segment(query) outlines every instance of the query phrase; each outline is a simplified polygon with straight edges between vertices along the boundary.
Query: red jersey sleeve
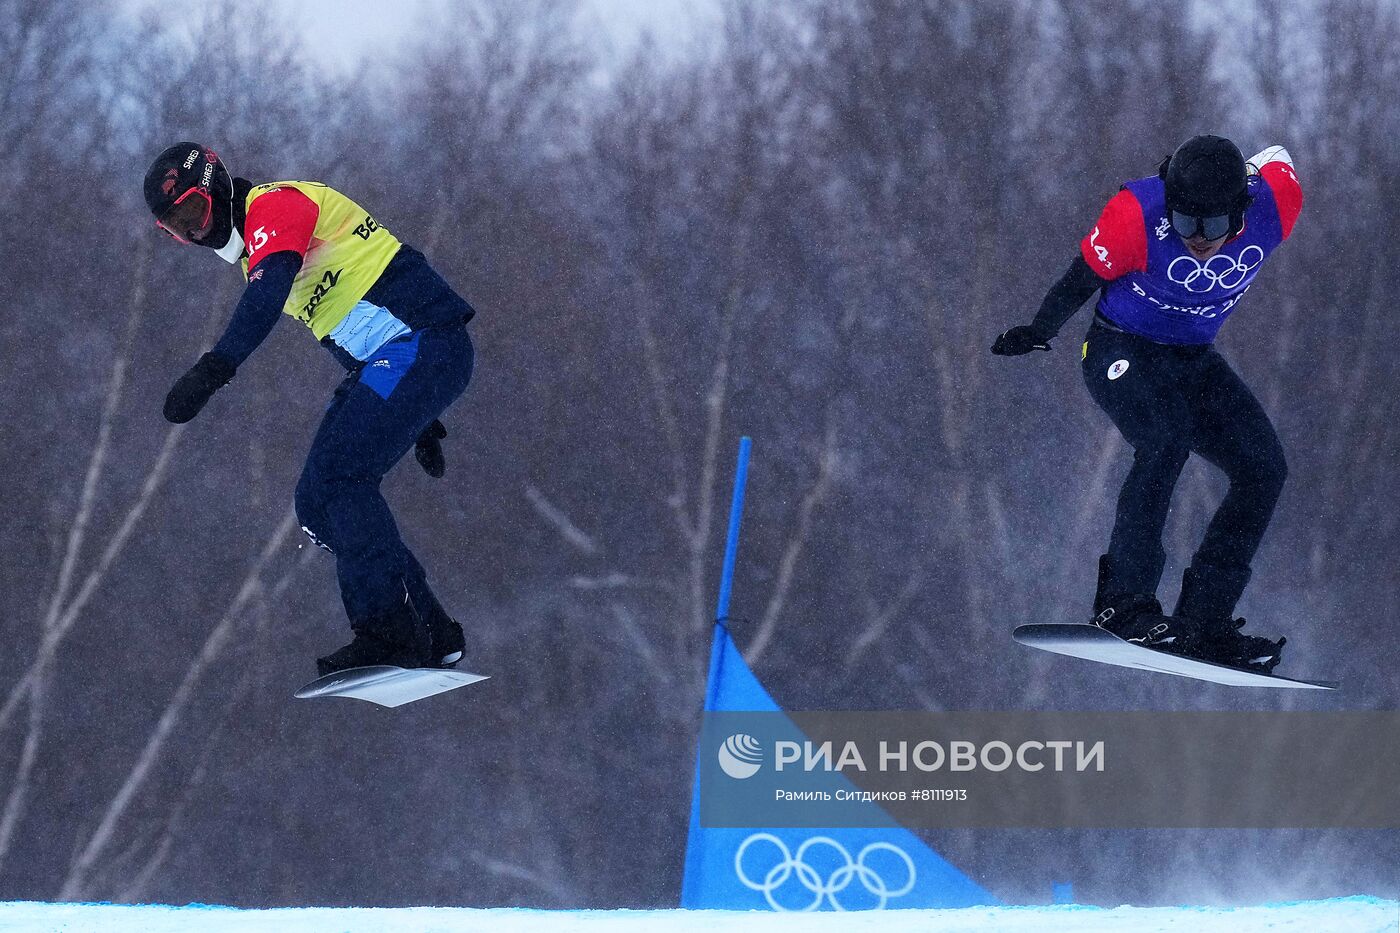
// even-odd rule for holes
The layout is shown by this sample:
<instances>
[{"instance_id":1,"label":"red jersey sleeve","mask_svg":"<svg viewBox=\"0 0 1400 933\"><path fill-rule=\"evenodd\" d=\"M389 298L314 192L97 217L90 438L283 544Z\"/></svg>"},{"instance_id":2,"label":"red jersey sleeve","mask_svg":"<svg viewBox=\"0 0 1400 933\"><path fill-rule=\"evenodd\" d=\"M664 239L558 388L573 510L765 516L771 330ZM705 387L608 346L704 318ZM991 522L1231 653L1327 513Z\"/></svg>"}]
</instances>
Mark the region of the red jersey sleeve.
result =
<instances>
[{"instance_id":1,"label":"red jersey sleeve","mask_svg":"<svg viewBox=\"0 0 1400 933\"><path fill-rule=\"evenodd\" d=\"M1287 161L1269 161L1259 168L1259 173L1269 186L1277 206L1283 239L1289 237L1299 215L1303 204L1303 193L1296 172Z\"/></svg>"},{"instance_id":2,"label":"red jersey sleeve","mask_svg":"<svg viewBox=\"0 0 1400 933\"><path fill-rule=\"evenodd\" d=\"M308 250L320 209L309 197L294 188L275 187L256 197L249 206L244 228L246 247L248 251L248 269L250 273L264 257L277 252L292 251L303 257Z\"/></svg>"},{"instance_id":3,"label":"red jersey sleeve","mask_svg":"<svg viewBox=\"0 0 1400 933\"><path fill-rule=\"evenodd\" d=\"M1082 240L1080 245L1082 256L1099 277L1105 280L1113 280L1132 272L1145 270L1147 258L1147 237L1141 205L1129 190L1120 190L1106 205L1095 227Z\"/></svg>"}]
</instances>

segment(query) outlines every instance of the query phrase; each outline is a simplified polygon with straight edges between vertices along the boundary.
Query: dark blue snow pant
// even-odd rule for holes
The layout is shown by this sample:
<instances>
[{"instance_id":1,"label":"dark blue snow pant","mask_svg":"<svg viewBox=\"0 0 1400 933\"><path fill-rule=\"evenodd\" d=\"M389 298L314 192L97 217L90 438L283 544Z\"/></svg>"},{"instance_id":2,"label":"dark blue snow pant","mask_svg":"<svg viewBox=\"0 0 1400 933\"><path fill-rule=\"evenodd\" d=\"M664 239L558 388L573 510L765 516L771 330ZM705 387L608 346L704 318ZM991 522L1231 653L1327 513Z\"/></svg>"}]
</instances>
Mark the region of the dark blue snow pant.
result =
<instances>
[{"instance_id":1,"label":"dark blue snow pant","mask_svg":"<svg viewBox=\"0 0 1400 933\"><path fill-rule=\"evenodd\" d=\"M333 552L344 606L352 626L368 625L402 605L406 591L420 613L442 610L428 587L424 569L404 544L379 486L383 477L414 445L421 432L464 391L471 377L474 348L463 323L414 331L385 344L360 369L348 375L336 391L317 432L295 492L295 505L300 524L314 542Z\"/></svg>"},{"instance_id":2,"label":"dark blue snow pant","mask_svg":"<svg viewBox=\"0 0 1400 933\"><path fill-rule=\"evenodd\" d=\"M1156 593L1165 560L1162 536L1173 490L1188 456L1194 451L1226 474L1230 486L1193 558L1190 570L1220 589L1218 611L1228 614L1248 580L1250 565L1271 518L1287 474L1283 450L1271 422L1252 393L1226 361L1211 345L1185 346L1164 345L1095 323L1087 337L1081 370L1089 392L1134 449L1133 463L1120 492L1109 550L1111 573L1105 594Z\"/></svg>"}]
</instances>

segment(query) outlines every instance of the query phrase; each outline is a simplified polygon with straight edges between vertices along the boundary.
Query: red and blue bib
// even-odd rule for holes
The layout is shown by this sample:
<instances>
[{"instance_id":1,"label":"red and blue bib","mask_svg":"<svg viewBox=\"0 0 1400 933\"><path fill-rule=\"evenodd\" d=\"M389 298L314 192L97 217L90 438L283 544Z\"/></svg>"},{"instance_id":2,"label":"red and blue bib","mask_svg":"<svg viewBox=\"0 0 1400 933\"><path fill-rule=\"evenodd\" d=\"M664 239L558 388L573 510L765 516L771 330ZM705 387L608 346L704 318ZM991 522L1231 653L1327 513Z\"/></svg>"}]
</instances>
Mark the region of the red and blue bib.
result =
<instances>
[{"instance_id":1,"label":"red and blue bib","mask_svg":"<svg viewBox=\"0 0 1400 933\"><path fill-rule=\"evenodd\" d=\"M1206 261L1197 260L1171 228L1165 203L1165 186L1157 175L1128 182L1107 204L1094 229L1081 241L1081 253L1105 284L1097 308L1108 320L1125 331L1167 344L1209 344L1247 291L1268 255L1289 236L1303 205L1301 187L1291 165L1284 160L1266 162L1248 181L1253 200L1245 213L1243 230Z\"/></svg>"}]
</instances>

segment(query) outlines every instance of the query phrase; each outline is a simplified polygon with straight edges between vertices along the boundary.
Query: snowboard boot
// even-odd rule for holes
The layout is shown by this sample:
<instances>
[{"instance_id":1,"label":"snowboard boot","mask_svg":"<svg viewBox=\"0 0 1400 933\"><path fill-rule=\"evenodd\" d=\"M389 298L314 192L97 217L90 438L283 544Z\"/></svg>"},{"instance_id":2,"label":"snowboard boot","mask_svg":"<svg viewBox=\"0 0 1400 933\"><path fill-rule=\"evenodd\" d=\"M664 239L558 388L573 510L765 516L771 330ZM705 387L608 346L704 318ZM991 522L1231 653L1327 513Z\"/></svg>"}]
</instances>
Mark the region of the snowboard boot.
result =
<instances>
[{"instance_id":1,"label":"snowboard boot","mask_svg":"<svg viewBox=\"0 0 1400 933\"><path fill-rule=\"evenodd\" d=\"M432 643L427 629L406 598L404 602L392 611L351 623L356 636L351 643L316 662L321 676L350 668L383 665L405 668L417 668L433 666Z\"/></svg>"},{"instance_id":2,"label":"snowboard boot","mask_svg":"<svg viewBox=\"0 0 1400 933\"><path fill-rule=\"evenodd\" d=\"M439 615L429 615L426 620L430 637L432 664L443 669L453 668L463 657L465 642L462 626L443 612Z\"/></svg>"},{"instance_id":3,"label":"snowboard boot","mask_svg":"<svg viewBox=\"0 0 1400 933\"><path fill-rule=\"evenodd\" d=\"M1246 621L1242 618L1232 618L1234 609L1250 576L1249 568L1207 569L1193 565L1185 571L1181 593L1173 618L1179 620L1188 634L1184 641L1183 653L1201 660L1268 673L1279 663L1286 638L1275 640L1240 632Z\"/></svg>"},{"instance_id":4,"label":"snowboard boot","mask_svg":"<svg viewBox=\"0 0 1400 933\"><path fill-rule=\"evenodd\" d=\"M1108 555L1102 555L1100 560L1092 623L1131 643L1162 650L1173 650L1179 634L1173 627L1173 620L1163 614L1159 601L1153 595L1138 593L1114 593L1112 562Z\"/></svg>"},{"instance_id":5,"label":"snowboard boot","mask_svg":"<svg viewBox=\"0 0 1400 933\"><path fill-rule=\"evenodd\" d=\"M410 600L427 629L431 644L431 666L447 669L457 666L463 656L465 644L463 629L446 611L427 587L424 580L422 587L409 586Z\"/></svg>"}]
</instances>

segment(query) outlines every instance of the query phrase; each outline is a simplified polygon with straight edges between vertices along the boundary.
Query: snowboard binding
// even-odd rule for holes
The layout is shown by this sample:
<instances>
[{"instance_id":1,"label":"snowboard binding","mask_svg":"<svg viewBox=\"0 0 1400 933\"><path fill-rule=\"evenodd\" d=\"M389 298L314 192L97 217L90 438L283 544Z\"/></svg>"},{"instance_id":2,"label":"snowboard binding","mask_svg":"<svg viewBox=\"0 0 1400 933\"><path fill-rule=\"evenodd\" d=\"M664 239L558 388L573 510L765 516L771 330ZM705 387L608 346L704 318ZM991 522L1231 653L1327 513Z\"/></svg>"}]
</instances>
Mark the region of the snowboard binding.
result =
<instances>
[{"instance_id":1,"label":"snowboard binding","mask_svg":"<svg viewBox=\"0 0 1400 933\"><path fill-rule=\"evenodd\" d=\"M1171 645L1176 639L1171 618L1163 615L1160 603L1153 597L1141 594L1132 594L1118 599L1101 609L1094 618L1093 624L1110 632L1125 641L1147 647L1159 648Z\"/></svg>"},{"instance_id":2,"label":"snowboard binding","mask_svg":"<svg viewBox=\"0 0 1400 933\"><path fill-rule=\"evenodd\" d=\"M1165 615L1159 601L1152 595L1145 593L1124 593L1113 584L1113 566L1108 554L1100 558L1092 624L1101 628L1130 643L1152 648L1168 650L1178 640L1177 621Z\"/></svg>"},{"instance_id":3,"label":"snowboard binding","mask_svg":"<svg viewBox=\"0 0 1400 933\"><path fill-rule=\"evenodd\" d=\"M1246 634L1239 630L1246 624L1244 618L1209 620L1195 624L1181 645L1181 654L1197 659L1268 674L1281 662L1282 650L1287 641L1286 636L1273 640L1262 636Z\"/></svg>"}]
</instances>

